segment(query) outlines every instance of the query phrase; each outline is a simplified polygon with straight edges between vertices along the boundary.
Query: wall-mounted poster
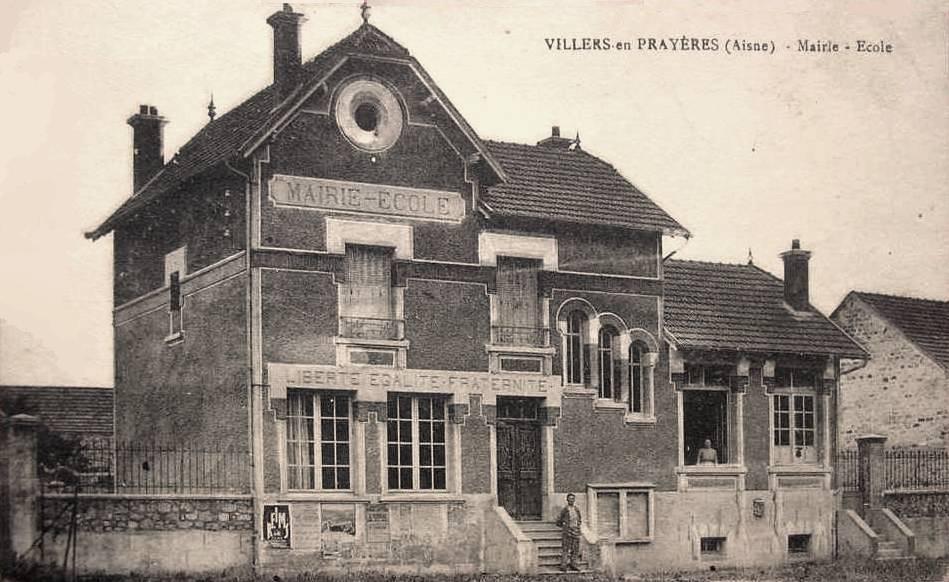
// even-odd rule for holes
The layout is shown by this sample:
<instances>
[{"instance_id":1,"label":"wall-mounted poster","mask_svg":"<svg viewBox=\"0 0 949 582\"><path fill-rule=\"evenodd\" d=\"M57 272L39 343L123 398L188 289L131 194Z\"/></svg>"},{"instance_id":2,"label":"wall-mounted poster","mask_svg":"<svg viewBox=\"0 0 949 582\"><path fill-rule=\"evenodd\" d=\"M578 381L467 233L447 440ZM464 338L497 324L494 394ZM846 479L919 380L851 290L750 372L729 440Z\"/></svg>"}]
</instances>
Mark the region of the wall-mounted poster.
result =
<instances>
[{"instance_id":1,"label":"wall-mounted poster","mask_svg":"<svg viewBox=\"0 0 949 582\"><path fill-rule=\"evenodd\" d=\"M323 556L335 556L346 557L351 556L352 550L356 537L356 529L355 506L348 504L323 504L322 509L321 537L322 551Z\"/></svg>"},{"instance_id":2,"label":"wall-mounted poster","mask_svg":"<svg viewBox=\"0 0 949 582\"><path fill-rule=\"evenodd\" d=\"M263 528L262 526L263 537L270 547L277 548L290 548L290 533L291 531L289 505L264 505L263 514Z\"/></svg>"}]
</instances>

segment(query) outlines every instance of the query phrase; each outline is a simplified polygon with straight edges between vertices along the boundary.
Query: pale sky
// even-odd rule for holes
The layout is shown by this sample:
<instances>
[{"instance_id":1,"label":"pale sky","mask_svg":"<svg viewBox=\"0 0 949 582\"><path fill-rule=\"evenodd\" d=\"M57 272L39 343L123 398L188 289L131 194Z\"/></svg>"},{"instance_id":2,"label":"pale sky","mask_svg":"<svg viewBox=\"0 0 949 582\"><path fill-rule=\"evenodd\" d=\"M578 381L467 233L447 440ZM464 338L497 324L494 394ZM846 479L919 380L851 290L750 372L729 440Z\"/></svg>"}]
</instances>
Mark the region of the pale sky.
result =
<instances>
[{"instance_id":1,"label":"pale sky","mask_svg":"<svg viewBox=\"0 0 949 582\"><path fill-rule=\"evenodd\" d=\"M780 252L796 237L811 251L811 301L828 315L850 288L949 300L949 57L947 51L949 15L942 1L868 2L438 2L376 0L370 21L412 51L482 138L534 143L559 124L568 137L579 131L585 149L606 159L693 233L691 241L667 240L667 252L681 247L676 257L744 263L750 247L756 264L781 276ZM221 114L271 81L271 30L264 21L281 4L262 0L5 0L0 10L0 247L0 383L112 385L111 237L92 243L82 237L130 194L131 130L124 121L143 103L154 105L172 122L166 126L166 160L206 121L206 104L212 91ZM558 52L547 50L546 37L608 37L613 40L682 37L775 41L774 55L643 51ZM358 27L360 0L293 2L308 18L302 33L306 59ZM798 39L831 40L850 45L861 39L892 43L892 54L802 54L795 51Z\"/></svg>"}]
</instances>

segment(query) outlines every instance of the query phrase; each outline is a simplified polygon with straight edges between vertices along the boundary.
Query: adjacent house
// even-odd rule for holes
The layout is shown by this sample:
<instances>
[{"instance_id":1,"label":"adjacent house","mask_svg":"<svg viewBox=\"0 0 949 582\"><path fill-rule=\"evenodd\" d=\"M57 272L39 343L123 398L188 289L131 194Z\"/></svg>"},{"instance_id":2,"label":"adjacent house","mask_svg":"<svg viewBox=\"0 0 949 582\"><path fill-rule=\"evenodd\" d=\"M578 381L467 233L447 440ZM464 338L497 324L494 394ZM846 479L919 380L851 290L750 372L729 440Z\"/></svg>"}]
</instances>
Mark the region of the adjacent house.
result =
<instances>
[{"instance_id":1,"label":"adjacent house","mask_svg":"<svg viewBox=\"0 0 949 582\"><path fill-rule=\"evenodd\" d=\"M583 544L586 567L621 571L747 563L832 555L835 508L832 487L840 358L864 358L864 351L808 303L808 253L796 240L785 253L783 281L753 266L663 260L663 237L686 237L687 230L610 165L554 130L533 145L481 139L408 49L368 22L311 60L302 60L299 34L303 17L287 5L267 20L273 29L274 83L224 115L214 116L166 165L162 156L162 116L150 105L130 117L135 150L133 195L88 236L113 236L116 436L122 440L163 439L248 448L252 461L245 478L254 499L255 563L264 570L384 568L388 571L538 571L558 565L560 537L552 521L573 492L584 515Z\"/></svg>"},{"instance_id":2,"label":"adjacent house","mask_svg":"<svg viewBox=\"0 0 949 582\"><path fill-rule=\"evenodd\" d=\"M887 436L887 445L899 447L949 447L949 301L851 291L830 316L838 325L860 343L872 355L868 361L844 362L844 373L841 378L840 432L843 446L854 446L854 438L863 434L873 433Z\"/></svg>"}]
</instances>

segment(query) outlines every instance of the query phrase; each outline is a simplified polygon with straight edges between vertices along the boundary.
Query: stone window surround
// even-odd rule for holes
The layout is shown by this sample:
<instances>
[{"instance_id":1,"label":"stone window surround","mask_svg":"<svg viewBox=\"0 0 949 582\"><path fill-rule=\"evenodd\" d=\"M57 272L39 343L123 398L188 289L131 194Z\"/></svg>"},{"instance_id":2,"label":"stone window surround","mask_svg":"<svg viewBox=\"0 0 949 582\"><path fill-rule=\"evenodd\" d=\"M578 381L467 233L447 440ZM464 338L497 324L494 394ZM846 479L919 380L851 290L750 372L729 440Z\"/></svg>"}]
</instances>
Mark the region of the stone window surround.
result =
<instances>
[{"instance_id":1,"label":"stone window surround","mask_svg":"<svg viewBox=\"0 0 949 582\"><path fill-rule=\"evenodd\" d=\"M641 328L630 328L619 315L609 312L598 312L590 302L583 298L571 297L562 302L556 314L556 324L563 343L561 351L562 369L564 376L564 390L568 393L592 396L595 400L595 408L602 410L624 410L624 422L630 424L652 424L656 423L655 408L655 367L658 363L658 343L649 332ZM589 383L579 384L571 384L566 381L567 365L566 335L567 325L567 317L576 310L583 311L587 316L587 327L584 331L584 337L588 340L591 347L590 377ZM620 376L621 384L618 388L621 400L599 398L599 361L598 354L600 330L607 325L613 326L618 331L619 353L625 356L614 362L614 366L620 366L623 371ZM644 346L644 365L647 369L646 374L647 384L644 388L644 413L631 413L628 408L629 386L629 364L628 357L630 346L637 341Z\"/></svg>"},{"instance_id":2,"label":"stone window surround","mask_svg":"<svg viewBox=\"0 0 949 582\"><path fill-rule=\"evenodd\" d=\"M655 508L654 495L656 484L651 482L626 482L622 483L588 483L586 494L588 522L587 529L593 543L600 541L607 541L618 544L650 543L654 540L655 532ZM634 537L600 538L598 533L597 504L597 497L598 493L619 493L619 525L621 533L626 530L625 525L628 521L626 497L629 494L647 494L647 535L642 537Z\"/></svg>"},{"instance_id":3,"label":"stone window surround","mask_svg":"<svg viewBox=\"0 0 949 582\"><path fill-rule=\"evenodd\" d=\"M384 247L393 248L393 259L410 260L414 259L414 230L411 225L395 224L372 221L364 221L327 217L325 221L326 225L326 244L327 252L337 254L345 254L347 244ZM390 340L359 338L345 338L337 336L333 339L336 346L336 362L340 365L351 365L350 351L355 348L364 348L389 351L394 353L394 367L403 369L406 365L406 353L410 343L406 339ZM400 321L404 319L404 288L392 286L393 318ZM337 297L341 294L345 282L337 282ZM337 301L337 320L342 316L340 302Z\"/></svg>"}]
</instances>

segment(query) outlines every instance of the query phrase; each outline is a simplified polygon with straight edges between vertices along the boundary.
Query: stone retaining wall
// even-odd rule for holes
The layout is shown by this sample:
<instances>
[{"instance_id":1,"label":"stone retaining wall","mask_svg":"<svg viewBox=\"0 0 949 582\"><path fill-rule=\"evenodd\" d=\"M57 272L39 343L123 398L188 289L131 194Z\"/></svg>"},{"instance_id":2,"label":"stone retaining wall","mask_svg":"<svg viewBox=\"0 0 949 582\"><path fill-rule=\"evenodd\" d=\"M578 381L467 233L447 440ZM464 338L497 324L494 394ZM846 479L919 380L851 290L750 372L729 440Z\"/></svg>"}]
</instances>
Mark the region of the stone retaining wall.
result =
<instances>
[{"instance_id":1,"label":"stone retaining wall","mask_svg":"<svg viewBox=\"0 0 949 582\"><path fill-rule=\"evenodd\" d=\"M78 530L88 532L108 532L174 530L189 529L210 531L231 530L253 530L253 504L250 498L212 498L103 495L80 495L76 498L78 502L77 522ZM41 507L44 528L52 527L54 531L65 531L69 526L73 496L65 494L43 496Z\"/></svg>"}]
</instances>

